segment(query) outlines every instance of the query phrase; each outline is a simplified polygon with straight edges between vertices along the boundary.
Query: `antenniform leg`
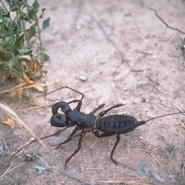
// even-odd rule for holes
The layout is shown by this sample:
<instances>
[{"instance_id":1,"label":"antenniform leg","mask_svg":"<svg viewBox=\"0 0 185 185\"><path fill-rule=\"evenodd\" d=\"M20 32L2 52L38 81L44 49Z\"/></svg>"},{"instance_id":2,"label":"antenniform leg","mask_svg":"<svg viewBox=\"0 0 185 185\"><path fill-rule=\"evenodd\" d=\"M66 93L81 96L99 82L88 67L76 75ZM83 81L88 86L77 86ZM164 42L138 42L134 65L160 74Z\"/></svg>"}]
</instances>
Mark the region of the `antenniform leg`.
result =
<instances>
[{"instance_id":1,"label":"antenniform leg","mask_svg":"<svg viewBox=\"0 0 185 185\"><path fill-rule=\"evenodd\" d=\"M113 162L117 165L117 163L113 158L113 154L117 145L120 140L120 135L119 134L114 132L115 133L105 133L99 134L101 133L97 130L93 132L95 136L99 137L98 138L111 136L117 134L117 140L111 152L111 156L110 157Z\"/></svg>"},{"instance_id":2,"label":"antenniform leg","mask_svg":"<svg viewBox=\"0 0 185 185\"><path fill-rule=\"evenodd\" d=\"M31 141L27 144L21 148L19 149L18 150L18 151L13 154L10 158L9 163L11 161L14 156L28 146L35 142L48 138L54 136L56 136L61 132L67 128L65 128L63 129L58 131L53 134L47 136L41 137L41 138L37 140L38 139L35 139Z\"/></svg>"},{"instance_id":3,"label":"antenniform leg","mask_svg":"<svg viewBox=\"0 0 185 185\"><path fill-rule=\"evenodd\" d=\"M89 113L93 115L97 112L95 111L97 111L105 106L105 104L102 104L100 105L91 112Z\"/></svg>"},{"instance_id":4,"label":"antenniform leg","mask_svg":"<svg viewBox=\"0 0 185 185\"><path fill-rule=\"evenodd\" d=\"M115 108L120 107L125 105L123 104L119 104L115 105L99 113L99 116L102 117L109 111Z\"/></svg>"},{"instance_id":5,"label":"antenniform leg","mask_svg":"<svg viewBox=\"0 0 185 185\"><path fill-rule=\"evenodd\" d=\"M84 130L86 129L82 130L81 135L80 133L80 138L78 144L78 149L74 151L74 153L66 160L65 165L65 170L67 166L67 164L72 157L80 150L82 146L82 142L83 138L88 130Z\"/></svg>"},{"instance_id":6,"label":"antenniform leg","mask_svg":"<svg viewBox=\"0 0 185 185\"><path fill-rule=\"evenodd\" d=\"M64 86L60 88L50 92L44 95L40 95L37 97L42 96L46 96L52 93L65 88L69 89L77 93L82 95L81 99L77 105L77 107L75 108L77 111L81 111L80 110L82 103L82 101L85 96L84 94L74 89L67 86ZM76 101L75 99L74 103Z\"/></svg>"}]
</instances>

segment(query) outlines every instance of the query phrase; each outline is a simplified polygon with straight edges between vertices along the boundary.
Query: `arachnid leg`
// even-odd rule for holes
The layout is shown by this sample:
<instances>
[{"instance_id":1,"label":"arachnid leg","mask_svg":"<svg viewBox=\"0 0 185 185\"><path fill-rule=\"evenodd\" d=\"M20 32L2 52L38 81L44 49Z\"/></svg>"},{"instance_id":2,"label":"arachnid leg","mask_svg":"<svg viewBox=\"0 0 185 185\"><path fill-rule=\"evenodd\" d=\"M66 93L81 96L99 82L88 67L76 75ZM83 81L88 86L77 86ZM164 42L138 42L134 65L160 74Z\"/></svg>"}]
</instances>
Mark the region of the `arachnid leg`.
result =
<instances>
[{"instance_id":1,"label":"arachnid leg","mask_svg":"<svg viewBox=\"0 0 185 185\"><path fill-rule=\"evenodd\" d=\"M63 129L58 131L53 134L46 136L43 137L39 139L35 139L31 141L27 144L21 148L11 156L9 162L11 161L13 157L25 148L33 143L34 143L41 140L54 136L56 136L61 132L67 128L65 128Z\"/></svg>"},{"instance_id":2,"label":"arachnid leg","mask_svg":"<svg viewBox=\"0 0 185 185\"><path fill-rule=\"evenodd\" d=\"M115 108L120 107L126 105L124 104L119 104L115 105L99 113L99 116L102 117L109 111Z\"/></svg>"},{"instance_id":3,"label":"arachnid leg","mask_svg":"<svg viewBox=\"0 0 185 185\"><path fill-rule=\"evenodd\" d=\"M93 115L97 112L95 111L97 111L105 106L105 104L102 104L100 105L91 112L89 113Z\"/></svg>"},{"instance_id":4,"label":"arachnid leg","mask_svg":"<svg viewBox=\"0 0 185 185\"><path fill-rule=\"evenodd\" d=\"M78 102L76 101L80 102L78 103L76 108L75 109L75 110L80 111L81 105L82 105L82 101L85 96L84 94L74 89L67 86L64 86L60 88L50 92L44 95L39 95L38 97L42 96L46 96L52 93L65 88L69 89L77 93L82 95L81 100L80 101L76 100L78 101L74 100L74 102Z\"/></svg>"},{"instance_id":5,"label":"arachnid leg","mask_svg":"<svg viewBox=\"0 0 185 185\"><path fill-rule=\"evenodd\" d=\"M111 152L111 158L113 162L117 165L117 163L113 158L113 154L115 149L117 145L120 140L120 136L117 132L117 140Z\"/></svg>"},{"instance_id":6,"label":"arachnid leg","mask_svg":"<svg viewBox=\"0 0 185 185\"><path fill-rule=\"evenodd\" d=\"M120 135L119 134L114 132L110 133L105 133L99 134L101 133L97 130L93 132L96 137L98 137L98 138L111 136L117 134L117 140L111 152L111 156L110 157L113 162L117 165L117 163L113 158L113 154L117 145L120 140Z\"/></svg>"},{"instance_id":7,"label":"arachnid leg","mask_svg":"<svg viewBox=\"0 0 185 185\"><path fill-rule=\"evenodd\" d=\"M65 170L67 166L67 164L72 157L81 149L82 145L82 141L84 136L85 136L86 132L88 132L88 130L84 130L86 129L82 130L81 135L80 133L80 138L78 144L78 149L74 151L74 153L66 160L65 165Z\"/></svg>"},{"instance_id":8,"label":"arachnid leg","mask_svg":"<svg viewBox=\"0 0 185 185\"><path fill-rule=\"evenodd\" d=\"M68 104L75 103L80 101L82 100L73 100L67 103Z\"/></svg>"},{"instance_id":9,"label":"arachnid leg","mask_svg":"<svg viewBox=\"0 0 185 185\"><path fill-rule=\"evenodd\" d=\"M75 128L71 134L69 136L67 140L59 144L55 149L57 149L62 145L70 141L75 133L80 129L77 127L75 127Z\"/></svg>"}]
</instances>

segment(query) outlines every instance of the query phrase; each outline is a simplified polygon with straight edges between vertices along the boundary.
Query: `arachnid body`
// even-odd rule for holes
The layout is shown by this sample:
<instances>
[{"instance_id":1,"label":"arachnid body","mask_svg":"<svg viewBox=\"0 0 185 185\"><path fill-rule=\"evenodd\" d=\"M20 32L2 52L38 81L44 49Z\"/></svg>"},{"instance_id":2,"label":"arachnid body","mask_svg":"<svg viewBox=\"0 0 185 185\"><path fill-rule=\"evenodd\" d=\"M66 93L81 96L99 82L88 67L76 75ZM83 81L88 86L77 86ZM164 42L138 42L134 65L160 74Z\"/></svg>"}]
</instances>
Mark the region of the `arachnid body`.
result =
<instances>
[{"instance_id":1,"label":"arachnid body","mask_svg":"<svg viewBox=\"0 0 185 185\"><path fill-rule=\"evenodd\" d=\"M180 114L182 112L179 112L163 115L153 118L146 120L139 121L134 117L130 115L126 115L124 114L120 115L114 114L115 115L104 116L111 110L125 105L122 104L118 104L111 107L105 110L100 112L97 117L95 114L97 111L105 106L105 104L98 105L98 107L88 114L84 113L80 111L82 105L82 101L85 95L67 86L65 86L59 89L67 88L73 91L82 95L81 100L73 100L67 103L62 101L55 103L52 107L52 116L50 120L51 125L55 127L65 127L65 129L71 127L75 127L73 131L64 142L60 143L56 148L57 149L62 145L70 141L75 134L79 131L81 131L80 136L78 143L78 147L66 161L65 164L65 169L69 161L81 148L83 139L86 133L90 131L97 137L100 138L115 135L118 137L111 152L111 159L116 165L117 163L113 158L113 154L117 145L120 140L120 134L124 134L133 131L137 127L145 124L147 122L159 118L176 114ZM69 104L77 102L77 107L72 110ZM20 151L24 148L32 143L37 141L36 138L35 140L23 147L14 154L11 158ZM60 131L56 133L42 138L40 139L44 139L58 134ZM51 93L51 92L46 95Z\"/></svg>"}]
</instances>

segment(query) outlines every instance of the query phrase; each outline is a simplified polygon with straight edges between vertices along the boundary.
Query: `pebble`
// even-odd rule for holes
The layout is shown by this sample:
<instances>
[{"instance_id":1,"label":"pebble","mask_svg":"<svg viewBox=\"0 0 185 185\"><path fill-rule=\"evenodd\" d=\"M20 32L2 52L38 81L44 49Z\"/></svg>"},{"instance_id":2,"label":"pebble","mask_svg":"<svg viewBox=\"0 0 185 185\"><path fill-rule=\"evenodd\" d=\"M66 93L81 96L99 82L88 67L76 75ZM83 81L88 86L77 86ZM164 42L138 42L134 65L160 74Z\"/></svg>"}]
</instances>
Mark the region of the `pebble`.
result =
<instances>
[{"instance_id":1,"label":"pebble","mask_svg":"<svg viewBox=\"0 0 185 185\"><path fill-rule=\"evenodd\" d=\"M84 82L89 78L85 76L84 76L80 76L79 79L83 82Z\"/></svg>"},{"instance_id":2,"label":"pebble","mask_svg":"<svg viewBox=\"0 0 185 185\"><path fill-rule=\"evenodd\" d=\"M80 168L80 169L82 173L85 169L83 165L81 165Z\"/></svg>"}]
</instances>

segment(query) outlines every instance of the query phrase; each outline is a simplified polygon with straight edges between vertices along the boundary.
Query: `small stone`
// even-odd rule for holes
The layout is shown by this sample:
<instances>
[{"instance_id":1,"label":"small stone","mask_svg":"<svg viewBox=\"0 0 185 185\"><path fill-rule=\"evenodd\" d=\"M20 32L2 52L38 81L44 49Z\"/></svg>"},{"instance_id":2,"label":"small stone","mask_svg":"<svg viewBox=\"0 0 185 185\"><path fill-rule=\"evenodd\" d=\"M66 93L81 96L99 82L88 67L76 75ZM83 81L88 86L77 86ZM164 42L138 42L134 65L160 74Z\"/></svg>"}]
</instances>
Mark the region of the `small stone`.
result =
<instances>
[{"instance_id":1,"label":"small stone","mask_svg":"<svg viewBox=\"0 0 185 185\"><path fill-rule=\"evenodd\" d=\"M83 165L81 165L80 168L80 169L82 173L85 169Z\"/></svg>"},{"instance_id":2,"label":"small stone","mask_svg":"<svg viewBox=\"0 0 185 185\"><path fill-rule=\"evenodd\" d=\"M152 58L155 59L158 57L156 55L152 55Z\"/></svg>"},{"instance_id":3,"label":"small stone","mask_svg":"<svg viewBox=\"0 0 185 185\"><path fill-rule=\"evenodd\" d=\"M77 31L78 30L82 27L81 26L77 24L76 27Z\"/></svg>"},{"instance_id":4,"label":"small stone","mask_svg":"<svg viewBox=\"0 0 185 185\"><path fill-rule=\"evenodd\" d=\"M85 76L80 76L79 79L83 82L85 82L88 78Z\"/></svg>"}]
</instances>

